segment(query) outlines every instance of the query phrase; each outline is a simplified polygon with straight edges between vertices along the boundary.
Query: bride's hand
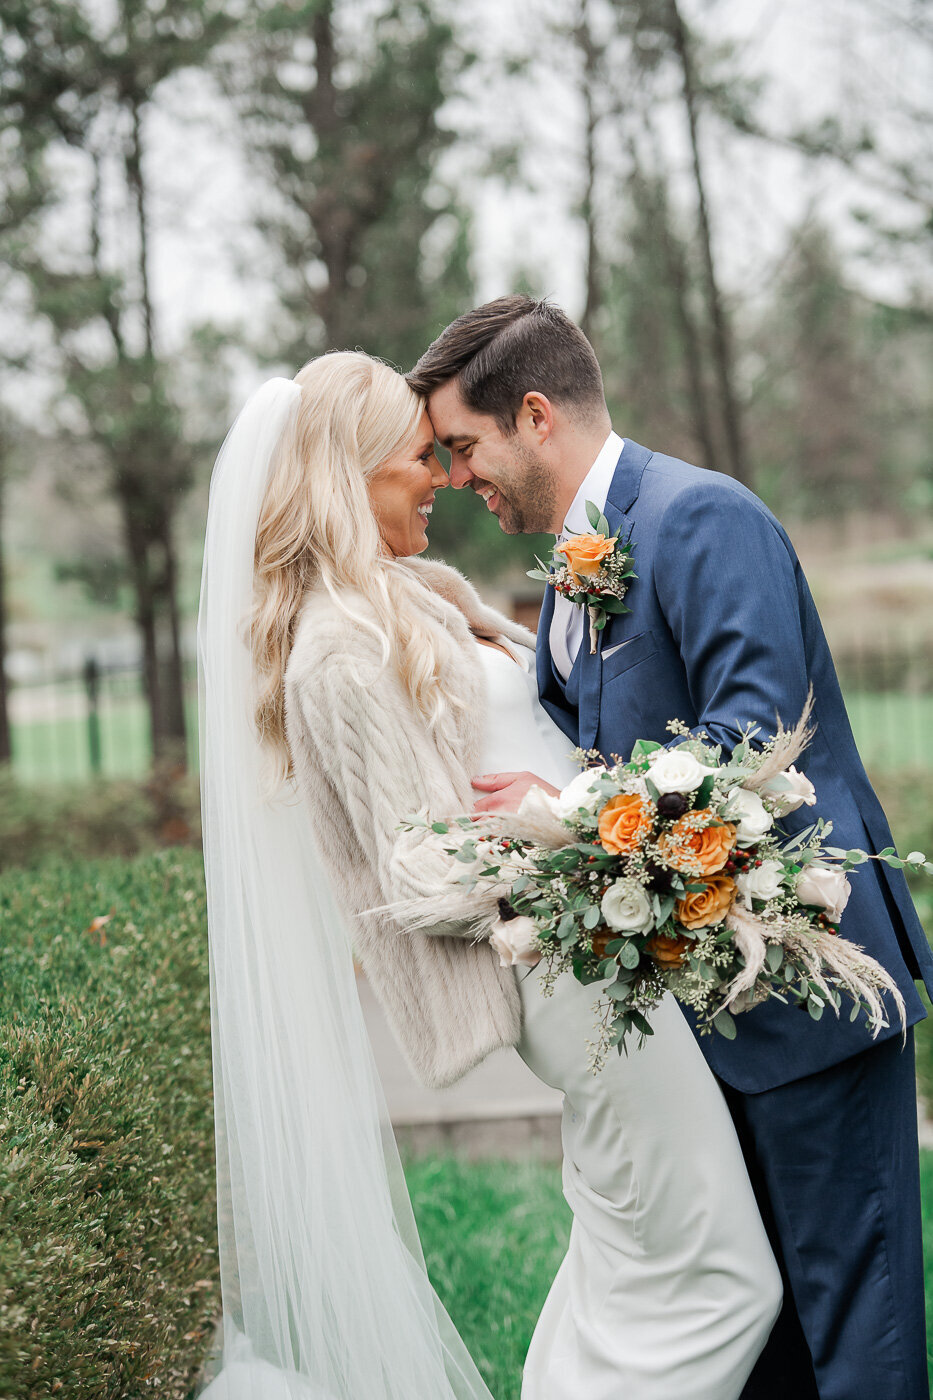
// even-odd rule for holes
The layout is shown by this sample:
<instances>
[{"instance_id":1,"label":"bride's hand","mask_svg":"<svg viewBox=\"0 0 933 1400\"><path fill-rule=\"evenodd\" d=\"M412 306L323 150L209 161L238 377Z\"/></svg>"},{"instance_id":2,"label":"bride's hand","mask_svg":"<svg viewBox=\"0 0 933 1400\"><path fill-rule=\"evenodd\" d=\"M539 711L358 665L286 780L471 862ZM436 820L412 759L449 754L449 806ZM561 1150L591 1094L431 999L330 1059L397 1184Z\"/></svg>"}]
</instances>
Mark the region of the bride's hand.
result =
<instances>
[{"instance_id":1,"label":"bride's hand","mask_svg":"<svg viewBox=\"0 0 933 1400\"><path fill-rule=\"evenodd\" d=\"M488 774L473 778L471 784L473 788L489 795L476 800L473 810L474 816L493 813L516 812L527 792L533 787L538 787L551 795L559 795L559 790L533 773L523 771Z\"/></svg>"}]
</instances>

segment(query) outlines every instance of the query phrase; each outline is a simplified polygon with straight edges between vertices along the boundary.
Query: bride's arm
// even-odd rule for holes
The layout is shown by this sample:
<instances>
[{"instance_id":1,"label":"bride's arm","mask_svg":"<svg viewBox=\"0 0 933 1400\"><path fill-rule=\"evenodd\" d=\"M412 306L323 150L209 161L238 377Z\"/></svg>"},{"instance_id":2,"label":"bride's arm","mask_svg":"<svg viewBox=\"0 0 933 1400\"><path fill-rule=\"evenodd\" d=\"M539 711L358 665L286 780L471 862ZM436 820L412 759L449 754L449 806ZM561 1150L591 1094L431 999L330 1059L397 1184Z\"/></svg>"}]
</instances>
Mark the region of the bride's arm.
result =
<instances>
[{"instance_id":1,"label":"bride's arm","mask_svg":"<svg viewBox=\"0 0 933 1400\"><path fill-rule=\"evenodd\" d=\"M358 658L334 653L289 689L289 730L294 753L303 743L312 746L316 763L345 812L358 847L375 868L384 906L406 904L416 918L415 907L431 909L431 922L423 926L427 933L473 938L488 932L488 924L473 917L444 917L444 904L463 907L464 899L455 882L464 867L444 852L442 839L430 830L399 831L399 824L417 813L435 821L468 812L471 803L457 788L470 792L469 779L452 752L442 757L424 719L416 715L392 667L384 668L368 686L357 681ZM306 789L314 785L313 775L303 776L301 760L296 754L298 779ZM347 879L351 879L357 851L347 851ZM308 792L313 806L320 806L319 794Z\"/></svg>"}]
</instances>

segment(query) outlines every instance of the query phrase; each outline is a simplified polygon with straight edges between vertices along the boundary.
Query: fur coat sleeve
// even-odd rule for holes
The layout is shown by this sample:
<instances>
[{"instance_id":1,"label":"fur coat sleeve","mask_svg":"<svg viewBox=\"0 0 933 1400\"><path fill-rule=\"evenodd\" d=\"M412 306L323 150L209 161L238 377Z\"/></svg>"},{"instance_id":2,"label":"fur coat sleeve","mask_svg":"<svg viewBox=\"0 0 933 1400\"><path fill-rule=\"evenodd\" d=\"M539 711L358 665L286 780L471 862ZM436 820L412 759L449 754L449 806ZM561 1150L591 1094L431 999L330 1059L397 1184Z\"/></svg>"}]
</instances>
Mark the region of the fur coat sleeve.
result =
<instances>
[{"instance_id":1,"label":"fur coat sleeve","mask_svg":"<svg viewBox=\"0 0 933 1400\"><path fill-rule=\"evenodd\" d=\"M351 651L332 649L321 655L321 631L315 638L315 665L295 678L291 691L292 734L298 720L306 745L313 746L316 768L343 808L353 851L365 854L372 865L381 905L436 897L456 871L434 834L423 829L399 831L399 823L416 814L433 820L461 815L469 811L473 800L466 764L470 755L446 741L445 733L432 734L421 716L415 713L399 677L389 668L383 668L377 639L365 634L353 636ZM470 921L433 924L426 932L471 937L476 933ZM482 696L469 697L480 706Z\"/></svg>"},{"instance_id":2,"label":"fur coat sleeve","mask_svg":"<svg viewBox=\"0 0 933 1400\"><path fill-rule=\"evenodd\" d=\"M435 819L469 813L475 797L469 780L477 772L486 707L484 671L473 633L532 644L531 634L483 605L468 583L447 566L404 561L414 577L412 595L443 659L445 690L457 703L448 703L432 726L417 712L398 673L384 662L379 636L367 622L362 598L336 601L322 588L313 588L303 607L286 673L286 727L298 788L311 809L314 828L339 898L353 918L354 941L368 975L415 1070L426 1083L448 1083L497 1046L514 1043L520 1032L520 1005L512 969L501 968L488 942L475 943L476 921L447 921L422 930L407 927L386 912L387 905L438 896L459 871L430 831L399 832L399 822L416 813Z\"/></svg>"}]
</instances>

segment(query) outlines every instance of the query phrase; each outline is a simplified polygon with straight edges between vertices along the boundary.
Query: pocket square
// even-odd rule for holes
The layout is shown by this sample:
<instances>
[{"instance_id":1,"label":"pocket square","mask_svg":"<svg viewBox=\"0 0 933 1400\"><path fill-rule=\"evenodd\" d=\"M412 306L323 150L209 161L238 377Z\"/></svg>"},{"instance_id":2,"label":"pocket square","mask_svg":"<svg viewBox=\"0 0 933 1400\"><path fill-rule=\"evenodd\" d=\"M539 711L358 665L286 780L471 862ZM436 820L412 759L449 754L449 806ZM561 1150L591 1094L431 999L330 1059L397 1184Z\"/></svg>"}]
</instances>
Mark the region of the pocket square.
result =
<instances>
[{"instance_id":1,"label":"pocket square","mask_svg":"<svg viewBox=\"0 0 933 1400\"><path fill-rule=\"evenodd\" d=\"M608 659L635 640L634 638L629 638L623 641L603 650L601 654L604 661Z\"/></svg>"}]
</instances>

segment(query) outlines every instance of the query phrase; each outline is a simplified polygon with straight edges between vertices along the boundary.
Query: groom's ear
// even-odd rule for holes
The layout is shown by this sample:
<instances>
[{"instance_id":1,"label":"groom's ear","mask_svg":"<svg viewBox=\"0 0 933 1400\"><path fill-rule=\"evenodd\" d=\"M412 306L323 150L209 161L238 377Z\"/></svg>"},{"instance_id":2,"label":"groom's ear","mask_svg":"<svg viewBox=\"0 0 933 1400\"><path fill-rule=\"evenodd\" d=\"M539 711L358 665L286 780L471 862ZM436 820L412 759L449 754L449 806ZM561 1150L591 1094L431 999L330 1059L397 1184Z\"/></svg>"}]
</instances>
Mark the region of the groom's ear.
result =
<instances>
[{"instance_id":1,"label":"groom's ear","mask_svg":"<svg viewBox=\"0 0 933 1400\"><path fill-rule=\"evenodd\" d=\"M543 446L551 437L555 424L554 409L550 400L543 394L537 391L529 391L524 396L516 417L516 429L526 442L537 447Z\"/></svg>"}]
</instances>

